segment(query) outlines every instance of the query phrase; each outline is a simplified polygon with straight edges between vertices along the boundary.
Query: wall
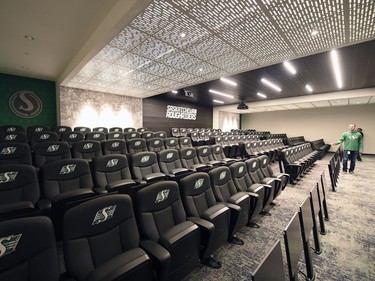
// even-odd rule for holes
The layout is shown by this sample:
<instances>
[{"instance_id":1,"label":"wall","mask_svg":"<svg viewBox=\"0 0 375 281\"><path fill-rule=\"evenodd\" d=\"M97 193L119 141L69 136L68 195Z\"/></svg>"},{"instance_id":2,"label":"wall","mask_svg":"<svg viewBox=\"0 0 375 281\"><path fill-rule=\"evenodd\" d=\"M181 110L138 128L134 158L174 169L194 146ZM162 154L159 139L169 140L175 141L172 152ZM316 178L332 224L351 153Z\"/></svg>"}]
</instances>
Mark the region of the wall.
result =
<instances>
[{"instance_id":1,"label":"wall","mask_svg":"<svg viewBox=\"0 0 375 281\"><path fill-rule=\"evenodd\" d=\"M194 128L212 128L212 107L205 107L190 103L182 101L175 101L172 99L158 96L154 96L143 100L143 116L144 126L153 131L166 131L170 135L171 128L175 127ZM197 109L196 120L191 120L170 118L166 118L167 107L168 105L182 107L192 109Z\"/></svg>"},{"instance_id":2,"label":"wall","mask_svg":"<svg viewBox=\"0 0 375 281\"><path fill-rule=\"evenodd\" d=\"M288 137L297 136L304 136L306 140L313 140L323 138L326 143L333 143L337 141L343 132L347 131L349 123L354 123L363 129L364 135L364 153L375 154L375 104L368 104L364 105L340 106L334 107L278 111L259 113L243 114L241 120L241 129L252 128L258 130L272 131L270 133L287 133Z\"/></svg>"},{"instance_id":3,"label":"wall","mask_svg":"<svg viewBox=\"0 0 375 281\"><path fill-rule=\"evenodd\" d=\"M65 87L60 87L60 121L61 125L69 126L73 128L79 126L84 126L92 128L101 126L109 128L112 127L131 127L138 128L143 126L142 109L142 101L141 99L97 92Z\"/></svg>"},{"instance_id":4,"label":"wall","mask_svg":"<svg viewBox=\"0 0 375 281\"><path fill-rule=\"evenodd\" d=\"M236 113L225 112L223 111L219 111L219 117L218 115L219 120L219 124L217 128L217 129L221 129L223 131L229 131L232 129L239 129L240 127L240 114Z\"/></svg>"},{"instance_id":5,"label":"wall","mask_svg":"<svg viewBox=\"0 0 375 281\"><path fill-rule=\"evenodd\" d=\"M25 129L29 126L34 125L45 125L51 127L56 125L56 104L55 83L51 81L36 79L4 74L0 74L0 102L1 106L0 115L0 125L5 125L10 124L23 126ZM36 116L32 118L25 118L17 116L10 108L9 103L9 99L13 94L23 90L32 91L40 100L42 105L41 112ZM32 111L35 106L27 97L18 105L23 108Z\"/></svg>"}]
</instances>

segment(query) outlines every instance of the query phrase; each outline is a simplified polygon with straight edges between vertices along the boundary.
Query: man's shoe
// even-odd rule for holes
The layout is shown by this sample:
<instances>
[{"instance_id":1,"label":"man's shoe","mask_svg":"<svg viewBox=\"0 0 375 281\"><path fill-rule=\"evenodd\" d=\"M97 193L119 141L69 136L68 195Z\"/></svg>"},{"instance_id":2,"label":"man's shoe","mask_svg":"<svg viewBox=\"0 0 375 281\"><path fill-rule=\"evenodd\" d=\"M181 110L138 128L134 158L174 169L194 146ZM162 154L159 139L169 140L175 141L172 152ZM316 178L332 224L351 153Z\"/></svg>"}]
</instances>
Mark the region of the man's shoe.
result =
<instances>
[{"instance_id":1,"label":"man's shoe","mask_svg":"<svg viewBox=\"0 0 375 281\"><path fill-rule=\"evenodd\" d=\"M347 173L347 170L343 170L344 173Z\"/></svg>"},{"instance_id":2,"label":"man's shoe","mask_svg":"<svg viewBox=\"0 0 375 281\"><path fill-rule=\"evenodd\" d=\"M354 174L354 171L349 171L350 174Z\"/></svg>"}]
</instances>

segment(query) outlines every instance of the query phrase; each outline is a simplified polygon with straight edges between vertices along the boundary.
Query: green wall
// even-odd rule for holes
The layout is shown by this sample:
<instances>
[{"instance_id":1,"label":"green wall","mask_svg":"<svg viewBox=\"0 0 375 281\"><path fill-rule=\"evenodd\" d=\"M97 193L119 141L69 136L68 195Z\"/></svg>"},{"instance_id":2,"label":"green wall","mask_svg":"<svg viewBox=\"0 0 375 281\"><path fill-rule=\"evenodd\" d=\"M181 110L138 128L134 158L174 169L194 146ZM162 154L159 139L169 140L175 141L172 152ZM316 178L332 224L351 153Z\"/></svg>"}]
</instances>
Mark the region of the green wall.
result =
<instances>
[{"instance_id":1,"label":"green wall","mask_svg":"<svg viewBox=\"0 0 375 281\"><path fill-rule=\"evenodd\" d=\"M22 125L26 130L28 126L35 125L45 125L50 127L55 126L57 122L56 105L56 95L55 82L53 81L42 80L10 75L0 73L0 102L1 106L0 115L0 125L6 125L10 124L15 125ZM39 115L32 118L22 118L13 113L9 105L9 99L13 94L22 90L26 90L34 92L38 96L42 103L42 110Z\"/></svg>"}]
</instances>

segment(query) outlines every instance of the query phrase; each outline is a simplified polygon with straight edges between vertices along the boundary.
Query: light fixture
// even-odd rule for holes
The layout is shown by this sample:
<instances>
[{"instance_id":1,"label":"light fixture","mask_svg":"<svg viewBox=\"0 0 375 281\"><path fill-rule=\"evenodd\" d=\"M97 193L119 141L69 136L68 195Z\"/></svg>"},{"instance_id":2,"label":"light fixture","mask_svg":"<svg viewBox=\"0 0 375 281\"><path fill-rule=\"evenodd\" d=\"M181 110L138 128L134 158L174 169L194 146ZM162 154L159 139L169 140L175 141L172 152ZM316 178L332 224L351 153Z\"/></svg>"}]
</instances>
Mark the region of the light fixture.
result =
<instances>
[{"instance_id":1,"label":"light fixture","mask_svg":"<svg viewBox=\"0 0 375 281\"><path fill-rule=\"evenodd\" d=\"M24 38L28 40L32 41L36 40L34 39L36 38L30 35L25 35Z\"/></svg>"},{"instance_id":2,"label":"light fixture","mask_svg":"<svg viewBox=\"0 0 375 281\"><path fill-rule=\"evenodd\" d=\"M266 95L259 92L258 91L257 96L264 98L268 98L267 97Z\"/></svg>"},{"instance_id":3,"label":"light fixture","mask_svg":"<svg viewBox=\"0 0 375 281\"><path fill-rule=\"evenodd\" d=\"M225 78L221 77L220 80L223 81L223 82L228 84L232 86L237 86L237 83L232 80Z\"/></svg>"},{"instance_id":4,"label":"light fixture","mask_svg":"<svg viewBox=\"0 0 375 281\"><path fill-rule=\"evenodd\" d=\"M203 70L203 68L200 68L199 71L202 72Z\"/></svg>"},{"instance_id":5,"label":"light fixture","mask_svg":"<svg viewBox=\"0 0 375 281\"><path fill-rule=\"evenodd\" d=\"M292 64L287 61L286 60L283 64L286 69L292 74L294 75L296 74L296 70L293 66Z\"/></svg>"},{"instance_id":6,"label":"light fixture","mask_svg":"<svg viewBox=\"0 0 375 281\"><path fill-rule=\"evenodd\" d=\"M180 32L180 36L181 38L185 38L186 37L186 33L182 32L181 34Z\"/></svg>"},{"instance_id":7,"label":"light fixture","mask_svg":"<svg viewBox=\"0 0 375 281\"><path fill-rule=\"evenodd\" d=\"M248 107L242 100L240 104L238 104L237 109L238 110L247 110L248 108Z\"/></svg>"},{"instance_id":8,"label":"light fixture","mask_svg":"<svg viewBox=\"0 0 375 281\"><path fill-rule=\"evenodd\" d=\"M311 36L315 36L318 35L319 31L318 33L318 30L314 30L311 32Z\"/></svg>"},{"instance_id":9,"label":"light fixture","mask_svg":"<svg viewBox=\"0 0 375 281\"><path fill-rule=\"evenodd\" d=\"M224 104L224 102L222 101L213 99L212 101L216 103Z\"/></svg>"},{"instance_id":10,"label":"light fixture","mask_svg":"<svg viewBox=\"0 0 375 281\"><path fill-rule=\"evenodd\" d=\"M331 53L331 57L334 71L338 88L340 88L341 89L343 85L342 86L341 72L338 57L337 52L336 50L332 50Z\"/></svg>"},{"instance_id":11,"label":"light fixture","mask_svg":"<svg viewBox=\"0 0 375 281\"><path fill-rule=\"evenodd\" d=\"M177 90L172 90L171 92L175 94L179 93L178 92Z\"/></svg>"},{"instance_id":12,"label":"light fixture","mask_svg":"<svg viewBox=\"0 0 375 281\"><path fill-rule=\"evenodd\" d=\"M263 83L275 90L279 92L281 92L282 89L268 80L264 78L262 78L261 81Z\"/></svg>"},{"instance_id":13,"label":"light fixture","mask_svg":"<svg viewBox=\"0 0 375 281\"><path fill-rule=\"evenodd\" d=\"M234 98L234 96L223 93L215 90L209 89L209 92L215 94L229 98Z\"/></svg>"},{"instance_id":14,"label":"light fixture","mask_svg":"<svg viewBox=\"0 0 375 281\"><path fill-rule=\"evenodd\" d=\"M312 87L308 84L306 84L305 88L311 93L312 91L313 93L313 91Z\"/></svg>"}]
</instances>

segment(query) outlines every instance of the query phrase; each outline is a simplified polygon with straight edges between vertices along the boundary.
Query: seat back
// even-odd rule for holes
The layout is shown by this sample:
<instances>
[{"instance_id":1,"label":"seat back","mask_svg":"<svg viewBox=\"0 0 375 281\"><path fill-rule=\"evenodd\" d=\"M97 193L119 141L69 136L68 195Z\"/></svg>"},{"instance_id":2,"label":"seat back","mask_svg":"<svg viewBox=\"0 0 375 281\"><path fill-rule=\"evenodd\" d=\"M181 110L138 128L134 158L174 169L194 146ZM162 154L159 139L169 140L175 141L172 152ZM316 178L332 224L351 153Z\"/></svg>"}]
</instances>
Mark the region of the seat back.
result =
<instances>
[{"instance_id":1,"label":"seat back","mask_svg":"<svg viewBox=\"0 0 375 281\"><path fill-rule=\"evenodd\" d=\"M58 196L67 192L70 192L78 190L82 188L92 189L93 185L92 179L88 162L82 159L63 159L48 163L42 166L40 171L41 179L41 184L44 197L52 201L54 201Z\"/></svg>"},{"instance_id":2,"label":"seat back","mask_svg":"<svg viewBox=\"0 0 375 281\"><path fill-rule=\"evenodd\" d=\"M261 183L262 179L259 172L259 162L257 158L252 158L245 161L245 163L246 163L250 178L254 183Z\"/></svg>"},{"instance_id":3,"label":"seat back","mask_svg":"<svg viewBox=\"0 0 375 281\"><path fill-rule=\"evenodd\" d=\"M120 127L111 127L110 129L109 127L109 132L123 132L123 129Z\"/></svg>"},{"instance_id":4,"label":"seat back","mask_svg":"<svg viewBox=\"0 0 375 281\"><path fill-rule=\"evenodd\" d=\"M133 153L147 151L147 149L146 140L141 138L134 138L126 141L128 150L128 153Z\"/></svg>"},{"instance_id":5,"label":"seat back","mask_svg":"<svg viewBox=\"0 0 375 281\"><path fill-rule=\"evenodd\" d=\"M252 184L252 182L248 173L247 166L244 162L237 162L235 163L234 163L229 166L231 173L233 181L238 191L247 191L248 189Z\"/></svg>"},{"instance_id":6,"label":"seat back","mask_svg":"<svg viewBox=\"0 0 375 281\"><path fill-rule=\"evenodd\" d=\"M137 130L136 129L132 127L127 127L125 128L124 128L123 132L125 133L129 132L133 132Z\"/></svg>"},{"instance_id":7,"label":"seat back","mask_svg":"<svg viewBox=\"0 0 375 281\"><path fill-rule=\"evenodd\" d=\"M134 131L130 131L132 132L124 132L124 136L125 140L128 140L136 138L141 138L141 133Z\"/></svg>"},{"instance_id":8,"label":"seat back","mask_svg":"<svg viewBox=\"0 0 375 281\"><path fill-rule=\"evenodd\" d=\"M162 138L163 139L167 137L167 133L164 131L158 131L156 132L155 133L155 137L158 138Z\"/></svg>"},{"instance_id":9,"label":"seat back","mask_svg":"<svg viewBox=\"0 0 375 281\"><path fill-rule=\"evenodd\" d=\"M66 131L72 131L72 128L69 126L55 126L53 127L52 127L51 131L57 133L60 139L62 133Z\"/></svg>"},{"instance_id":10,"label":"seat back","mask_svg":"<svg viewBox=\"0 0 375 281\"><path fill-rule=\"evenodd\" d=\"M166 149L180 149L179 142L177 138L173 137L168 137L170 138L166 138L165 137L164 142Z\"/></svg>"},{"instance_id":11,"label":"seat back","mask_svg":"<svg viewBox=\"0 0 375 281\"><path fill-rule=\"evenodd\" d=\"M45 164L54 161L64 159L69 159L71 158L71 154L69 146L66 142L56 141L48 141L50 142L39 143L35 148L33 154L33 165L38 168L39 168Z\"/></svg>"},{"instance_id":12,"label":"seat back","mask_svg":"<svg viewBox=\"0 0 375 281\"><path fill-rule=\"evenodd\" d=\"M104 127L96 127L91 130L94 132L102 132L106 134L107 132L108 134L108 128Z\"/></svg>"},{"instance_id":13,"label":"seat back","mask_svg":"<svg viewBox=\"0 0 375 281\"><path fill-rule=\"evenodd\" d=\"M60 277L58 257L53 227L51 221L48 217L31 217L27 218L21 218L0 222L0 236L1 246L6 248L0 252L0 280L4 280L21 281L25 280L32 281L59 281Z\"/></svg>"},{"instance_id":14,"label":"seat back","mask_svg":"<svg viewBox=\"0 0 375 281\"><path fill-rule=\"evenodd\" d=\"M147 146L149 151L152 151L157 152L165 149L164 142L162 138L152 138L147 140Z\"/></svg>"},{"instance_id":15,"label":"seat back","mask_svg":"<svg viewBox=\"0 0 375 281\"><path fill-rule=\"evenodd\" d=\"M191 138L186 136L184 137L182 137L178 139L179 141L180 148L194 147L193 146L191 140Z\"/></svg>"},{"instance_id":16,"label":"seat back","mask_svg":"<svg viewBox=\"0 0 375 281\"><path fill-rule=\"evenodd\" d=\"M92 163L92 173L94 185L102 188L106 188L109 184L124 179L131 179L131 175L128 163L127 156L119 154L117 155L106 155L95 158Z\"/></svg>"},{"instance_id":17,"label":"seat back","mask_svg":"<svg viewBox=\"0 0 375 281\"><path fill-rule=\"evenodd\" d=\"M83 132L79 131L75 131L71 132L63 132L61 135L61 141L66 141L69 145L71 148L75 142L81 141L85 139L85 135Z\"/></svg>"},{"instance_id":18,"label":"seat back","mask_svg":"<svg viewBox=\"0 0 375 281\"><path fill-rule=\"evenodd\" d=\"M155 136L154 132L148 131L144 131L143 133L142 131L141 138L142 138L146 140L154 138Z\"/></svg>"},{"instance_id":19,"label":"seat back","mask_svg":"<svg viewBox=\"0 0 375 281\"><path fill-rule=\"evenodd\" d=\"M136 179L141 180L146 176L155 173L160 173L160 169L158 164L157 157L156 153L154 152L144 151L146 152L141 152L135 153L130 156L131 160L130 162L131 162L130 168L132 175L132 177Z\"/></svg>"},{"instance_id":20,"label":"seat back","mask_svg":"<svg viewBox=\"0 0 375 281\"><path fill-rule=\"evenodd\" d=\"M72 148L72 152L73 158L86 159L84 160L90 161L94 158L102 155L102 151L100 142L99 141L89 140L83 140L74 143Z\"/></svg>"},{"instance_id":21,"label":"seat back","mask_svg":"<svg viewBox=\"0 0 375 281\"><path fill-rule=\"evenodd\" d=\"M211 145L211 149L212 155L214 160L220 161L225 159L227 158L224 153L224 151L222 145L217 144L212 146Z\"/></svg>"},{"instance_id":22,"label":"seat back","mask_svg":"<svg viewBox=\"0 0 375 281\"><path fill-rule=\"evenodd\" d=\"M178 151L174 149L166 149L157 153L159 166L162 173L168 174L172 172L173 170L177 169L182 168L182 165L180 160Z\"/></svg>"},{"instance_id":23,"label":"seat back","mask_svg":"<svg viewBox=\"0 0 375 281\"><path fill-rule=\"evenodd\" d=\"M101 141L106 140L106 133L101 131L91 131L93 132L88 132L85 137L87 141L88 140Z\"/></svg>"},{"instance_id":24,"label":"seat back","mask_svg":"<svg viewBox=\"0 0 375 281\"><path fill-rule=\"evenodd\" d=\"M80 127L75 127L74 130L74 132L80 132L84 134L84 135L90 132L91 132L91 128L87 127L79 126Z\"/></svg>"},{"instance_id":25,"label":"seat back","mask_svg":"<svg viewBox=\"0 0 375 281\"><path fill-rule=\"evenodd\" d=\"M27 143L27 138L25 133L24 132L16 131L0 131L0 143L3 142L10 142L8 141L14 142L18 142Z\"/></svg>"},{"instance_id":26,"label":"seat back","mask_svg":"<svg viewBox=\"0 0 375 281\"><path fill-rule=\"evenodd\" d=\"M196 149L198 158L201 163L203 163L207 164L214 160L214 159L212 155L211 148L208 146L201 146Z\"/></svg>"},{"instance_id":27,"label":"seat back","mask_svg":"<svg viewBox=\"0 0 375 281\"><path fill-rule=\"evenodd\" d=\"M124 195L114 194L96 198L81 204L67 211L64 217L64 233L63 240L65 264L68 274L78 280L97 280L104 275L110 280L128 280L136 280L132 278L151 278L152 272L151 261L144 251L139 248L139 244L140 240L131 200L128 195ZM147 262L148 266L139 268L135 266L132 268L131 263L140 263L136 259L141 259L142 263ZM123 266L122 278L117 279L117 272ZM139 272L133 276L130 272L135 271ZM126 266L129 267L126 271Z\"/></svg>"},{"instance_id":28,"label":"seat back","mask_svg":"<svg viewBox=\"0 0 375 281\"><path fill-rule=\"evenodd\" d=\"M144 127L140 127L139 129L138 127L136 131L142 133L146 131L148 131L148 129Z\"/></svg>"},{"instance_id":29,"label":"seat back","mask_svg":"<svg viewBox=\"0 0 375 281\"><path fill-rule=\"evenodd\" d=\"M29 146L27 143L5 142L4 143L0 143L0 165L17 164L22 164L31 165L32 163L31 151Z\"/></svg>"},{"instance_id":30,"label":"seat back","mask_svg":"<svg viewBox=\"0 0 375 281\"><path fill-rule=\"evenodd\" d=\"M24 128L22 126L18 125L1 125L0 128L0 132L25 132Z\"/></svg>"},{"instance_id":31,"label":"seat back","mask_svg":"<svg viewBox=\"0 0 375 281\"><path fill-rule=\"evenodd\" d=\"M126 154L128 153L125 141L124 140L110 139L112 140L103 141L102 144L102 151L104 155L111 154Z\"/></svg>"},{"instance_id":32,"label":"seat back","mask_svg":"<svg viewBox=\"0 0 375 281\"><path fill-rule=\"evenodd\" d=\"M107 139L110 140L115 139L124 140L124 133L120 131L116 132L117 131L114 131L107 133Z\"/></svg>"}]
</instances>

